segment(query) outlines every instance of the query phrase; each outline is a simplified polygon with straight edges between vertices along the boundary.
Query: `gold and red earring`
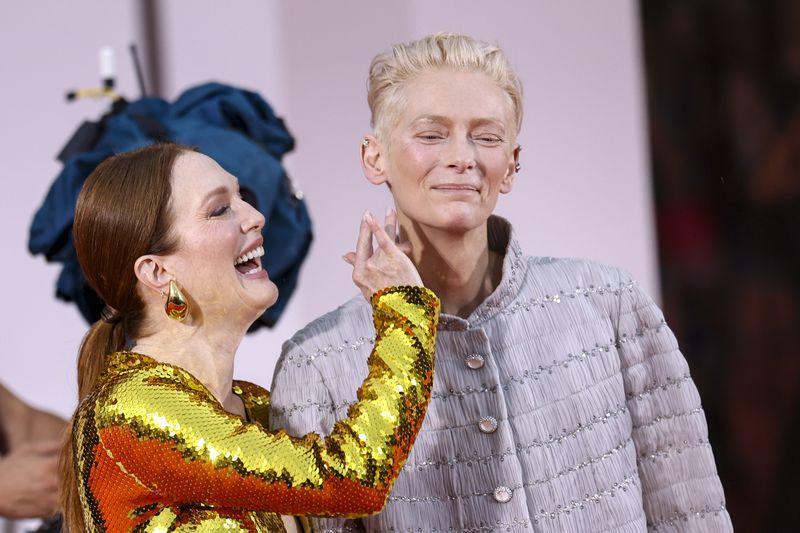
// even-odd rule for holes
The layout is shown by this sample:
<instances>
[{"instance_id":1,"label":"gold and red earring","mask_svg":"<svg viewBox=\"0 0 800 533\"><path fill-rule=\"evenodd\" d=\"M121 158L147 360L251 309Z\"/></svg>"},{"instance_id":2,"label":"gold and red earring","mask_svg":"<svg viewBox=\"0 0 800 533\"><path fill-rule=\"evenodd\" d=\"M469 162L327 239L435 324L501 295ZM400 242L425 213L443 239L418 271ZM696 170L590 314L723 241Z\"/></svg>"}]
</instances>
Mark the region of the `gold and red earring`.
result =
<instances>
[{"instance_id":1,"label":"gold and red earring","mask_svg":"<svg viewBox=\"0 0 800 533\"><path fill-rule=\"evenodd\" d=\"M165 305L165 313L171 318L178 321L182 321L187 315L189 311L189 304L175 280L170 280L169 289Z\"/></svg>"}]
</instances>

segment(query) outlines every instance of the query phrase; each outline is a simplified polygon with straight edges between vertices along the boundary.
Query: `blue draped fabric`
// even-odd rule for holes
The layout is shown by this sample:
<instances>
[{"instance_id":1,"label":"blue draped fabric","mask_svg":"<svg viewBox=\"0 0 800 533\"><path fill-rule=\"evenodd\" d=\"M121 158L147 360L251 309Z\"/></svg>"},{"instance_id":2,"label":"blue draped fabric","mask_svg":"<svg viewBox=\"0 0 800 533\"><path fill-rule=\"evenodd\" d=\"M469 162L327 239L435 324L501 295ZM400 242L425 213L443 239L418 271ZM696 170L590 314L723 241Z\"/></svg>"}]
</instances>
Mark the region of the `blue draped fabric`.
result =
<instances>
[{"instance_id":1,"label":"blue draped fabric","mask_svg":"<svg viewBox=\"0 0 800 533\"><path fill-rule=\"evenodd\" d=\"M217 83L208 83L187 90L172 104L157 98L146 98L126 104L116 105L113 111L94 124L95 137L70 153L62 154L64 166L35 215L30 230L28 247L32 254L43 254L48 261L61 263L63 267L57 282L56 293L58 298L76 303L82 314L90 323L99 319L103 304L82 275L75 253L71 232L77 196L86 178L102 160L113 154L129 151L154 142L167 141L195 146L199 151L214 159L226 170L239 178L242 196L265 215L267 221L263 231L265 255L261 261L280 290L279 300L255 322L251 330L264 325L272 327L283 311L297 283L300 267L307 254L312 238L311 222L305 203L280 163L283 155L294 148L294 140L281 120L263 98L256 93Z\"/></svg>"}]
</instances>

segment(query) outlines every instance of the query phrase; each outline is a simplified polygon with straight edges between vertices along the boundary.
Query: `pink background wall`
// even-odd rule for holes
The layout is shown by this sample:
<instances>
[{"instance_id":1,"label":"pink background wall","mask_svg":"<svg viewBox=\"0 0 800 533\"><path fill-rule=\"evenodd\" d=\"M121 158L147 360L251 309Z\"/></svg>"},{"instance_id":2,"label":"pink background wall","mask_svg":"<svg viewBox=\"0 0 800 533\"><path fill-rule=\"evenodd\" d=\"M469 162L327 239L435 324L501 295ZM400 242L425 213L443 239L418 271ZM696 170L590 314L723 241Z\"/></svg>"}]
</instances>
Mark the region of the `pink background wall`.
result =
<instances>
[{"instance_id":1,"label":"pink background wall","mask_svg":"<svg viewBox=\"0 0 800 533\"><path fill-rule=\"evenodd\" d=\"M339 257L354 244L359 215L367 208L380 212L391 202L386 189L369 185L361 173L357 155L361 135L369 129L364 80L371 57L395 42L442 30L466 32L484 40L496 41L507 51L525 85L525 121L521 136L523 168L514 191L502 199L497 211L513 221L528 254L590 257L626 267L653 293L658 293L644 110L638 14L633 0L598 2L519 0L499 2L407 0L403 2L370 0L266 2L255 0L221 3L208 0L176 0L161 3L164 95L171 99L189 85L213 79L259 91L286 120L298 143L285 164L305 191L315 225L315 241L293 301L275 331L262 331L243 342L236 375L268 386L281 342L311 319L355 294L347 267ZM0 62L3 114L0 130L5 182L0 229L5 258L2 263L4 305L0 308L4 347L2 381L28 401L66 416L75 408L75 352L86 327L74 306L58 302L53 297L57 268L26 253L28 224L60 167L54 156L82 120L98 118L106 104L88 101L66 104L62 96L67 89L97 84L97 48L110 44L117 52L118 87L132 98L138 94L126 46L140 36L136 1L75 0L68 3L52 1L3 3L0 7Z\"/></svg>"}]
</instances>

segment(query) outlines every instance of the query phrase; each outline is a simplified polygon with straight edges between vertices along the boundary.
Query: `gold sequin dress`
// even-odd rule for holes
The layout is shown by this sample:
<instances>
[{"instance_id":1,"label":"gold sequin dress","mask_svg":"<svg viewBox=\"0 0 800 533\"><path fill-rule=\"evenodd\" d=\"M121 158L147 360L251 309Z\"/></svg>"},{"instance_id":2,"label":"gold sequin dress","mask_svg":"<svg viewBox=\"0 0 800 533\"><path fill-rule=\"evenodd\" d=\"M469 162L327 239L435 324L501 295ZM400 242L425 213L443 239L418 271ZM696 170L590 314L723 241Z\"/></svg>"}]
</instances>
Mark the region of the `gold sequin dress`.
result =
<instances>
[{"instance_id":1,"label":"gold sequin dress","mask_svg":"<svg viewBox=\"0 0 800 533\"><path fill-rule=\"evenodd\" d=\"M88 531L284 531L278 514L342 517L369 514L380 511L409 452L425 414L433 379L433 360L439 301L431 291L417 287L393 287L376 293L371 300L377 340L368 361L370 373L358 391L358 401L326 439L312 433L298 440L282 431L268 431L269 392L247 382L234 382L233 389L246 406L247 419L229 413L196 378L182 368L161 363L141 354L122 352L109 355L106 369L92 393L81 403L75 417L73 445L84 517Z\"/></svg>"}]
</instances>

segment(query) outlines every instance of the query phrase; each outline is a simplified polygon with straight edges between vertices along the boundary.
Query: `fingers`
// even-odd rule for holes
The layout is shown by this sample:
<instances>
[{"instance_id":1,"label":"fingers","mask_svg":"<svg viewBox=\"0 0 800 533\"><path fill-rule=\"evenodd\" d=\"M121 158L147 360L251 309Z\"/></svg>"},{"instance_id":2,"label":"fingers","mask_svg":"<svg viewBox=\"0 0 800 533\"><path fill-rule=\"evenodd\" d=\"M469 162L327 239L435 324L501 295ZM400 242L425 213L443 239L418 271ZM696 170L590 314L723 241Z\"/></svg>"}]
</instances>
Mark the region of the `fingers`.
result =
<instances>
[{"instance_id":1,"label":"fingers","mask_svg":"<svg viewBox=\"0 0 800 533\"><path fill-rule=\"evenodd\" d=\"M372 243L372 232L370 226L369 221L375 222L374 221L369 213L365 213L362 219L359 231L354 260L354 264L362 264L371 257L373 252Z\"/></svg>"},{"instance_id":2,"label":"fingers","mask_svg":"<svg viewBox=\"0 0 800 533\"><path fill-rule=\"evenodd\" d=\"M17 446L8 453L7 457L13 456L21 459L22 457L36 458L41 458L49 456L53 457L57 456L61 448L62 443L58 441L46 441L42 442L26 442Z\"/></svg>"},{"instance_id":3,"label":"fingers","mask_svg":"<svg viewBox=\"0 0 800 533\"><path fill-rule=\"evenodd\" d=\"M403 253L407 255L411 252L411 244L407 242L398 242L397 223L397 211L393 208L387 208L385 215L384 230L389 240ZM369 229L369 244L374 234L378 240L379 234L377 223L371 213L367 212L362 218L359 236L359 242L363 247L366 259L370 258L373 252L371 246L367 249L366 244L367 235L362 233L365 221ZM358 256L358 249L357 252L349 252L342 256L342 259L351 266L355 266ZM382 247L386 252L386 249Z\"/></svg>"},{"instance_id":4,"label":"fingers","mask_svg":"<svg viewBox=\"0 0 800 533\"><path fill-rule=\"evenodd\" d=\"M375 219L370 214L366 219L373 236L374 236L379 246L384 252L389 253L393 252L396 248L394 239L390 238L385 229L379 225Z\"/></svg>"},{"instance_id":5,"label":"fingers","mask_svg":"<svg viewBox=\"0 0 800 533\"><path fill-rule=\"evenodd\" d=\"M397 242L397 215L396 211L392 208L387 208L386 210L384 227L387 234L392 241Z\"/></svg>"},{"instance_id":6,"label":"fingers","mask_svg":"<svg viewBox=\"0 0 800 533\"><path fill-rule=\"evenodd\" d=\"M386 217L384 225L385 230L390 239L392 240L400 251L406 255L410 255L412 251L411 243L407 241L400 241L397 211L393 208L387 208L386 213Z\"/></svg>"},{"instance_id":7,"label":"fingers","mask_svg":"<svg viewBox=\"0 0 800 533\"><path fill-rule=\"evenodd\" d=\"M58 484L58 456L47 456L39 460L40 462L38 469L42 476L40 479L43 485L48 488L57 488Z\"/></svg>"},{"instance_id":8,"label":"fingers","mask_svg":"<svg viewBox=\"0 0 800 533\"><path fill-rule=\"evenodd\" d=\"M57 440L53 440L51 441L47 441L31 443L27 445L30 452L42 455L48 455L55 454L59 452L61 448L63 443Z\"/></svg>"}]
</instances>

